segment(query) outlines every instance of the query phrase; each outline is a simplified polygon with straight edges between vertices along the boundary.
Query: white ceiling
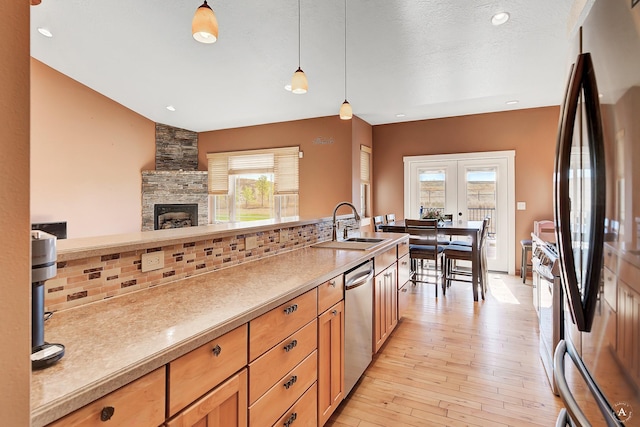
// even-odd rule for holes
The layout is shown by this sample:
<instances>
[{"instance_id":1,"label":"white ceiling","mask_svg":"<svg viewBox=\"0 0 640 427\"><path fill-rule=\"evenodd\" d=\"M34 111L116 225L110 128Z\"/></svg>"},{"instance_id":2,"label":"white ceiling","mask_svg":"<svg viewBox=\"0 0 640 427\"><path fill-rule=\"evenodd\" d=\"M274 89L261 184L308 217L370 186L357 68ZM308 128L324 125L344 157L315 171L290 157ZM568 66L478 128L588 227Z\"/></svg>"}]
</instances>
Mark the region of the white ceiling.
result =
<instances>
[{"instance_id":1,"label":"white ceiling","mask_svg":"<svg viewBox=\"0 0 640 427\"><path fill-rule=\"evenodd\" d=\"M31 7L31 56L153 121L200 132L211 130L335 115L344 99L344 0L301 0L301 66L309 80L309 93L299 96L283 90L298 65L298 12L296 0L213 0L209 2L216 14L220 29L218 42L207 45L196 42L191 35L191 18L202 0L43 0L40 5ZM415 120L554 105L560 104L567 75L568 28L573 0L348 0L347 39L347 97L356 115L372 125ZM490 24L493 13L507 10L512 18L499 28ZM51 30L53 38L45 38L36 31L39 26ZM166 105L175 105L176 112L167 111ZM504 104L512 99L520 102L515 105Z\"/></svg>"}]
</instances>

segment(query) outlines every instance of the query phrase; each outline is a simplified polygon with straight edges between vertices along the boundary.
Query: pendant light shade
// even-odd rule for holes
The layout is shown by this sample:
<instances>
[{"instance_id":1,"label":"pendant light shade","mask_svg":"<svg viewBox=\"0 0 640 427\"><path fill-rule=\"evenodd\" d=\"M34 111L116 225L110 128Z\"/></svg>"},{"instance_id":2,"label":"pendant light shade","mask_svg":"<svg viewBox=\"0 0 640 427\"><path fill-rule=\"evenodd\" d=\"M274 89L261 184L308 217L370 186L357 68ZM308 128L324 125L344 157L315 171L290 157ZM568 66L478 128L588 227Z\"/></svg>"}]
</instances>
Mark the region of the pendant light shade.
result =
<instances>
[{"instance_id":1,"label":"pendant light shade","mask_svg":"<svg viewBox=\"0 0 640 427\"><path fill-rule=\"evenodd\" d=\"M352 112L352 108L348 101L345 98L345 100L341 106L339 111L340 119L344 120L348 120L352 119L353 114Z\"/></svg>"},{"instance_id":2,"label":"pendant light shade","mask_svg":"<svg viewBox=\"0 0 640 427\"><path fill-rule=\"evenodd\" d=\"M300 0L298 0L298 39L299 43L298 50L298 68L294 73L291 82L291 91L295 94L303 94L307 93L308 87L308 82L306 76L304 72L300 66L300 33L301 35L300 26L301 19L300 14Z\"/></svg>"},{"instance_id":3,"label":"pendant light shade","mask_svg":"<svg viewBox=\"0 0 640 427\"><path fill-rule=\"evenodd\" d=\"M206 1L196 10L192 22L192 34L195 40L199 42L208 44L216 42L218 35L218 23L215 14Z\"/></svg>"},{"instance_id":4,"label":"pendant light shade","mask_svg":"<svg viewBox=\"0 0 640 427\"><path fill-rule=\"evenodd\" d=\"M294 73L292 78L291 87L291 91L295 94L303 94L307 92L308 88L308 82L305 73L299 67Z\"/></svg>"},{"instance_id":5,"label":"pendant light shade","mask_svg":"<svg viewBox=\"0 0 640 427\"><path fill-rule=\"evenodd\" d=\"M344 2L344 17L345 21L344 42L345 43L344 50L344 70L345 74L344 79L344 84L345 100L341 106L339 112L340 119L345 120L351 120L353 115L351 106L347 100L347 4L346 0Z\"/></svg>"}]
</instances>

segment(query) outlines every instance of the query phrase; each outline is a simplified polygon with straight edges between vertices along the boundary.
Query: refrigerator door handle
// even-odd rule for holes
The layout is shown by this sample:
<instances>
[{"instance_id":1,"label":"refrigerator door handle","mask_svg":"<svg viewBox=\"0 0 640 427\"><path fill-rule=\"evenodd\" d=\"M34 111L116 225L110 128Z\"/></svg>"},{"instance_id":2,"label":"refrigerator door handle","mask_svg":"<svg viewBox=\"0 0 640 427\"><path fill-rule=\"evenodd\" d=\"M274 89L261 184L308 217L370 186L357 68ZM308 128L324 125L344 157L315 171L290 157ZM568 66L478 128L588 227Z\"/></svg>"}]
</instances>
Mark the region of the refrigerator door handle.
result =
<instances>
[{"instance_id":1,"label":"refrigerator door handle","mask_svg":"<svg viewBox=\"0 0 640 427\"><path fill-rule=\"evenodd\" d=\"M589 390L595 399L608 427L620 427L624 425L618 419L589 373L583 362L570 341L560 340L555 350L554 357L554 376L559 394L566 408L566 413L560 412L555 426L564 425L574 425L584 427L591 427L591 424L581 409L571 392L565 376L564 360L565 354L568 354L588 386ZM562 425L562 419L566 421Z\"/></svg>"}]
</instances>

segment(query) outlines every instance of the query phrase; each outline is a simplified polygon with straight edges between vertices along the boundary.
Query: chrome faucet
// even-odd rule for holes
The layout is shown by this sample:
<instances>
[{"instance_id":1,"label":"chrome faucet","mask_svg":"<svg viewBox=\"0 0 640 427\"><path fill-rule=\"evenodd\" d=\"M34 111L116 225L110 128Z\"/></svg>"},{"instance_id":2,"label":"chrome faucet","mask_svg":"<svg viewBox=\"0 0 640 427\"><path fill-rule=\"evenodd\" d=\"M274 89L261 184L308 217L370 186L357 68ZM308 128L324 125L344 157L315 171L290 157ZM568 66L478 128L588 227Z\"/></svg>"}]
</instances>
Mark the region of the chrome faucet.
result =
<instances>
[{"instance_id":1,"label":"chrome faucet","mask_svg":"<svg viewBox=\"0 0 640 427\"><path fill-rule=\"evenodd\" d=\"M355 219L355 221L360 221L360 217L354 205L348 202L339 202L334 209L333 213L332 230L332 241L336 241L337 239L337 226L336 215L338 210L341 206L346 205L350 207L353 211Z\"/></svg>"}]
</instances>

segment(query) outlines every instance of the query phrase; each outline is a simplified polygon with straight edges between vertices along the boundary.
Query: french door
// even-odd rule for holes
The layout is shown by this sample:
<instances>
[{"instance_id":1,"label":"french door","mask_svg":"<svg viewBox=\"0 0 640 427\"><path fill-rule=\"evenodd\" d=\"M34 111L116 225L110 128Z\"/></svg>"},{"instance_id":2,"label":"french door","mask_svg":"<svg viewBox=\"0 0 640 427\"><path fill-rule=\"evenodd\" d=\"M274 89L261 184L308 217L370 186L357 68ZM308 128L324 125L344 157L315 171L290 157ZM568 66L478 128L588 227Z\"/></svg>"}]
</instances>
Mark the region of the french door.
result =
<instances>
[{"instance_id":1,"label":"french door","mask_svg":"<svg viewBox=\"0 0 640 427\"><path fill-rule=\"evenodd\" d=\"M418 218L421 209L436 209L445 214L453 214L453 220L480 221L487 216L491 217L489 230L486 244L489 270L506 271L512 274L515 272L514 222L515 218L514 201L514 151L509 151L496 152L404 157L405 176L404 213L406 218Z\"/></svg>"}]
</instances>

